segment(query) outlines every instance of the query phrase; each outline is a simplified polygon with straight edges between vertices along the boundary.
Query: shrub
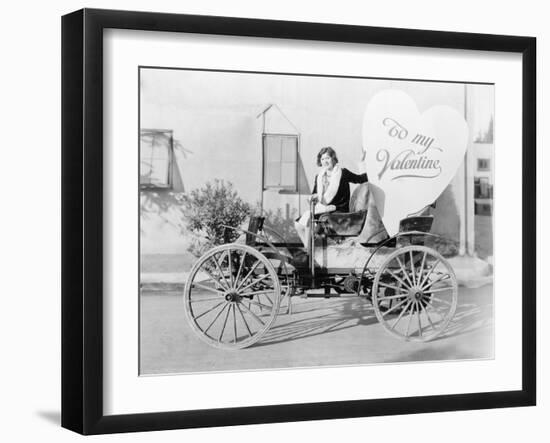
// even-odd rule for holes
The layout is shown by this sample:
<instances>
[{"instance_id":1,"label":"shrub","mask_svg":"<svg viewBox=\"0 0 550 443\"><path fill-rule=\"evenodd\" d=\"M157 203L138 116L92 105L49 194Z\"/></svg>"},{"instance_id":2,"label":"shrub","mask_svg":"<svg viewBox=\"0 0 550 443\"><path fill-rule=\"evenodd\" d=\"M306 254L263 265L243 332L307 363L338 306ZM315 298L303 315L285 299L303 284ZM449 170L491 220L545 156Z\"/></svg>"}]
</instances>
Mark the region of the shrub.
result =
<instances>
[{"instance_id":1,"label":"shrub","mask_svg":"<svg viewBox=\"0 0 550 443\"><path fill-rule=\"evenodd\" d=\"M282 240L298 242L300 241L294 226L294 221L298 216L297 209L292 209L288 215L284 214L282 209L278 208L275 210L267 210L261 211L259 207L256 210L257 214L265 217L265 221L264 226L273 230L278 233L282 238L274 240L278 242Z\"/></svg>"},{"instance_id":2,"label":"shrub","mask_svg":"<svg viewBox=\"0 0 550 443\"><path fill-rule=\"evenodd\" d=\"M189 230L199 236L192 244L189 250L196 255L213 246L234 241L239 237L240 233L230 229L226 230L224 226L239 227L245 221L251 212L250 205L241 199L235 191L231 182L217 179L213 182L207 182L204 187L191 191L184 199L186 224Z\"/></svg>"}]
</instances>

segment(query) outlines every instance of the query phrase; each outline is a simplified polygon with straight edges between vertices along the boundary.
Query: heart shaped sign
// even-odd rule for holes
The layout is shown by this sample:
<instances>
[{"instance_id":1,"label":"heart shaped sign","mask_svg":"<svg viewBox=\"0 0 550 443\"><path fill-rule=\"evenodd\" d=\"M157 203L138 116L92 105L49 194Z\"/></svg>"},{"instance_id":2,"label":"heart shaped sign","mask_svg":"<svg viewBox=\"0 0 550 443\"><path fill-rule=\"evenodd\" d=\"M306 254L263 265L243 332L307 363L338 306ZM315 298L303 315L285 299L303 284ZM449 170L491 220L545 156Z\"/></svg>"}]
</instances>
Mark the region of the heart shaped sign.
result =
<instances>
[{"instance_id":1,"label":"heart shaped sign","mask_svg":"<svg viewBox=\"0 0 550 443\"><path fill-rule=\"evenodd\" d=\"M400 220L421 210L435 201L454 177L459 166L463 162L468 140L468 126L460 113L448 106L437 105L420 114L414 100L405 92L393 89L380 92L373 97L366 108L363 123L363 147L365 151L366 168L376 205L386 229L390 235L397 234Z\"/></svg>"}]
</instances>

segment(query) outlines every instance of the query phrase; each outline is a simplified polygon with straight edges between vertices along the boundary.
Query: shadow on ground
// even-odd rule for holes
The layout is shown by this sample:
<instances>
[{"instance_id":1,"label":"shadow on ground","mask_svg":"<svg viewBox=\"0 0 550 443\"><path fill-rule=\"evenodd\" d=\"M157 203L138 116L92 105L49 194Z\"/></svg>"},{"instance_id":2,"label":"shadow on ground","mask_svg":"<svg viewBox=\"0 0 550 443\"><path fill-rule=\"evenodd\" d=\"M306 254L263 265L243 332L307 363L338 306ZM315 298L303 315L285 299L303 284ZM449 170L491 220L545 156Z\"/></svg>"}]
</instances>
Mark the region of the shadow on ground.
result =
<instances>
[{"instance_id":1,"label":"shadow on ground","mask_svg":"<svg viewBox=\"0 0 550 443\"><path fill-rule=\"evenodd\" d=\"M307 314L307 317L277 325L271 328L263 339L251 347L259 347L301 339L361 326L367 326L378 323L372 304L366 299L354 297L339 299L334 307L328 308L317 303L313 308L299 311L299 313L293 314L290 318ZM493 305L492 300L478 300L474 303L459 303L454 316L444 332L432 342L466 334L492 326L493 320Z\"/></svg>"},{"instance_id":2,"label":"shadow on ground","mask_svg":"<svg viewBox=\"0 0 550 443\"><path fill-rule=\"evenodd\" d=\"M439 340L450 337L454 337L491 326L493 322L493 305L492 300L486 301L480 300L476 303L468 303L458 304L457 309L453 318L442 335L435 340Z\"/></svg>"},{"instance_id":3,"label":"shadow on ground","mask_svg":"<svg viewBox=\"0 0 550 443\"><path fill-rule=\"evenodd\" d=\"M302 339L328 333L341 331L342 330L359 326L365 326L378 323L371 304L367 300L358 298L350 298L348 299L339 299L331 309L317 303L315 308L300 311L291 315L292 317L307 314L309 318L303 318L276 326L271 328L266 335L255 347L270 345L289 341ZM318 311L317 315L314 313Z\"/></svg>"}]
</instances>

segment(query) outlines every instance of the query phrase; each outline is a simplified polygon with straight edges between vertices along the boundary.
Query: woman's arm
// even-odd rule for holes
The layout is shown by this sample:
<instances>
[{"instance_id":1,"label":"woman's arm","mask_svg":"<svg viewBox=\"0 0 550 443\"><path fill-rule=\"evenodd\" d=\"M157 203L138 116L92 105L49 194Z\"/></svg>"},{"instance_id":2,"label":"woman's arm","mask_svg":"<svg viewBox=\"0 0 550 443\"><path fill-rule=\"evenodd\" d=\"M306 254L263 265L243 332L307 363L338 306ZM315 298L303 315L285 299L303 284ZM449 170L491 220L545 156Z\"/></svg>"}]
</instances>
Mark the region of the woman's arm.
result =
<instances>
[{"instance_id":1,"label":"woman's arm","mask_svg":"<svg viewBox=\"0 0 550 443\"><path fill-rule=\"evenodd\" d=\"M345 168L343 168L343 173L346 177L345 178L348 182L355 183L363 183L368 181L368 178L366 173L360 174L355 174Z\"/></svg>"}]
</instances>

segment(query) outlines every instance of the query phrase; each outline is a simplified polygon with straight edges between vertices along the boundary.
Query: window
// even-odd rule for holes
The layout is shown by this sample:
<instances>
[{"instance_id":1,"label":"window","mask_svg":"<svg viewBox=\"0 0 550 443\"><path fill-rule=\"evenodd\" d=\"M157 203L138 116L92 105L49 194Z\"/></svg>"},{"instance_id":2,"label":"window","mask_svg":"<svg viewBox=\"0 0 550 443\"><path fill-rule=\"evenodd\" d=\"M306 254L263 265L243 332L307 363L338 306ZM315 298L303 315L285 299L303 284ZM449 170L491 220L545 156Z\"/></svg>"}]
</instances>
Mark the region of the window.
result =
<instances>
[{"instance_id":1,"label":"window","mask_svg":"<svg viewBox=\"0 0 550 443\"><path fill-rule=\"evenodd\" d=\"M493 199L493 189L487 178L481 177L474 179L474 198L481 199Z\"/></svg>"},{"instance_id":2,"label":"window","mask_svg":"<svg viewBox=\"0 0 550 443\"><path fill-rule=\"evenodd\" d=\"M481 159L481 158L477 160L477 164L478 170L483 171L489 171L490 169L490 159Z\"/></svg>"},{"instance_id":3,"label":"window","mask_svg":"<svg viewBox=\"0 0 550 443\"><path fill-rule=\"evenodd\" d=\"M263 189L281 189L289 191L296 191L297 187L297 167L298 135L286 135L264 134L263 139Z\"/></svg>"},{"instance_id":4,"label":"window","mask_svg":"<svg viewBox=\"0 0 550 443\"><path fill-rule=\"evenodd\" d=\"M173 139L173 134L171 130L159 130L145 129L140 131L140 187L147 188L169 188L172 184Z\"/></svg>"}]
</instances>

